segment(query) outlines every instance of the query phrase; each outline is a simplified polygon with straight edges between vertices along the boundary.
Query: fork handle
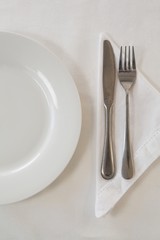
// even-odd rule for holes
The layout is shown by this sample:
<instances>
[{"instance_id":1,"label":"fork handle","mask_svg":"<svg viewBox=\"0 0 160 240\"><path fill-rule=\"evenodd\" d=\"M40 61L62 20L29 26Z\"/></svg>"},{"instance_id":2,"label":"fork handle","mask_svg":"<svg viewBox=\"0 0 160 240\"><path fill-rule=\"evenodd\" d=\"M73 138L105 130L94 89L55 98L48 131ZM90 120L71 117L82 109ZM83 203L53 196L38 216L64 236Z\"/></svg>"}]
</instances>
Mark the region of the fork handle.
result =
<instances>
[{"instance_id":1,"label":"fork handle","mask_svg":"<svg viewBox=\"0 0 160 240\"><path fill-rule=\"evenodd\" d=\"M125 141L123 157L122 168L122 176L126 179L131 179L133 176L133 162L131 150L130 137L129 120L129 94L130 93L126 92L126 122L125 137Z\"/></svg>"},{"instance_id":2,"label":"fork handle","mask_svg":"<svg viewBox=\"0 0 160 240\"><path fill-rule=\"evenodd\" d=\"M108 105L104 104L105 116L105 127L104 144L103 153L101 169L101 174L104 179L109 179L113 178L113 177L115 173L115 167L113 154L113 150L112 133L112 105L110 106L106 106Z\"/></svg>"}]
</instances>

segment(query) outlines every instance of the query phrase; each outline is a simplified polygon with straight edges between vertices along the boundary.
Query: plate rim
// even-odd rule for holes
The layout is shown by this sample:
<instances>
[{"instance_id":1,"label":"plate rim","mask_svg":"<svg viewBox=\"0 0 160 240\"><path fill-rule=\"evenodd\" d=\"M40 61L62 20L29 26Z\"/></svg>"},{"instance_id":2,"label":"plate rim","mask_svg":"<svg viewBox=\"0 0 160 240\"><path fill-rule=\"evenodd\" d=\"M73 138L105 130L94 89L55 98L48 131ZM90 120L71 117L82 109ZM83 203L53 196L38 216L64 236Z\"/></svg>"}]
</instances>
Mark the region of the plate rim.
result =
<instances>
[{"instance_id":1,"label":"plate rim","mask_svg":"<svg viewBox=\"0 0 160 240\"><path fill-rule=\"evenodd\" d=\"M16 198L11 200L12 199L7 199L5 200L0 198L0 203L1 205L6 204L8 204L21 201L31 197L40 192L50 185L53 182L61 175L68 164L72 158L76 150L80 137L81 130L82 124L82 108L79 93L76 85L72 76L65 65L57 55L44 44L42 42L31 37L20 33L9 31L0 31L0 35L2 34L6 35L5 34L12 36L17 37L23 40L28 40L28 41L37 45L45 51L47 51L49 55L55 59L58 63L61 68L63 69L70 79L72 85L73 85L76 96L77 100L76 98L78 108L79 120L77 132L77 136L75 140L74 147L73 145L72 150L70 156L67 161L66 160L64 165L63 163L63 166L54 177L50 177L52 178L46 185L46 183L39 189L32 191L30 191L31 193L24 196L20 192L20 195L18 192L19 197Z\"/></svg>"}]
</instances>

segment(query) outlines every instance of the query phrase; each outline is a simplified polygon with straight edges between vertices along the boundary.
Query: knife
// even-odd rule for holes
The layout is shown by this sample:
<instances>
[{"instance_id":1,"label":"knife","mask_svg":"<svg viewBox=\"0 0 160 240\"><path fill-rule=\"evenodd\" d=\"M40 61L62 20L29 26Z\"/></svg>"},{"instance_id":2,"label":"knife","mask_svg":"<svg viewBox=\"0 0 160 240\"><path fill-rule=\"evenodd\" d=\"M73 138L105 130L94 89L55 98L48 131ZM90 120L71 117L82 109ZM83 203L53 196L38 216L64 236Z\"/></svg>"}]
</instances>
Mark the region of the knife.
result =
<instances>
[{"instance_id":1,"label":"knife","mask_svg":"<svg viewBox=\"0 0 160 240\"><path fill-rule=\"evenodd\" d=\"M110 179L114 177L115 173L115 165L113 149L112 130L112 110L114 98L114 91L116 75L115 64L115 59L113 51L111 44L108 40L104 40L103 47L103 91L104 99L105 125L104 144L103 149L103 153L101 169L101 174L104 179Z\"/></svg>"}]
</instances>

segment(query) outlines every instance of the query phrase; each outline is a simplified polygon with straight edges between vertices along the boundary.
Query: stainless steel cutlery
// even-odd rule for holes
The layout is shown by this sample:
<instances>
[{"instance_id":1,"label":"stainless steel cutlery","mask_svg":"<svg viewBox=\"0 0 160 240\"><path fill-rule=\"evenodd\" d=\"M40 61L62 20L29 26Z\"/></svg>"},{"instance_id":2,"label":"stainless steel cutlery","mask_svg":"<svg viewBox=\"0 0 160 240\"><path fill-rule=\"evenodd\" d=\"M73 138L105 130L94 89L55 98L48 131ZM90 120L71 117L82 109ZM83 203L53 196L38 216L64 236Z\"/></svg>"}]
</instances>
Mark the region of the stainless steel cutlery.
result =
<instances>
[{"instance_id":1,"label":"stainless steel cutlery","mask_svg":"<svg viewBox=\"0 0 160 240\"><path fill-rule=\"evenodd\" d=\"M114 100L114 88L115 84L116 74L115 60L113 50L111 44L108 40L105 40L103 46L103 90L104 102L105 130L104 139L103 154L101 168L101 174L104 179L110 179L114 177L115 173L115 163L113 143L112 130L112 112ZM125 179L129 179L133 177L133 166L132 149L130 141L129 115L129 94L130 90L134 83L136 79L136 63L135 58L134 47L124 47L124 55L123 52L123 48L121 47L120 51L119 66L119 70L118 74L120 82L124 89L126 94L126 117L125 138L123 155L122 164L122 175Z\"/></svg>"},{"instance_id":2,"label":"stainless steel cutlery","mask_svg":"<svg viewBox=\"0 0 160 240\"><path fill-rule=\"evenodd\" d=\"M123 156L122 171L122 175L125 179L129 179L133 177L133 162L131 146L130 140L130 136L129 117L129 94L130 90L134 83L136 79L136 65L135 60L134 47L132 47L132 54L131 52L131 48L129 45L128 49L125 45L124 56L123 58L122 50L122 46L120 51L119 68L119 74L118 74L120 82L126 93L126 121L125 138L125 142Z\"/></svg>"},{"instance_id":3,"label":"stainless steel cutlery","mask_svg":"<svg viewBox=\"0 0 160 240\"><path fill-rule=\"evenodd\" d=\"M112 110L114 95L114 90L116 75L115 60L113 50L111 45L109 41L105 40L104 42L103 49L103 88L104 102L105 122L105 134L104 141L103 156L101 168L101 173L102 177L106 179L110 179L114 176L115 172L115 163L113 150L112 131Z\"/></svg>"}]
</instances>

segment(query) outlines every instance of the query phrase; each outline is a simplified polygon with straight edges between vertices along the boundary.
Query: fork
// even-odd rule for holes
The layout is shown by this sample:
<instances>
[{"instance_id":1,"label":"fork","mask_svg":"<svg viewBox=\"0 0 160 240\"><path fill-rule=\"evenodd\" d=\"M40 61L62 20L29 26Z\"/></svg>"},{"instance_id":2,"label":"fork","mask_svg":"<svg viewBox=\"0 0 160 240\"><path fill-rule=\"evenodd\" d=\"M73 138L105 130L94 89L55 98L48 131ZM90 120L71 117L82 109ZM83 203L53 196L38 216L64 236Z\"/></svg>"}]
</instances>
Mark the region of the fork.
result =
<instances>
[{"instance_id":1,"label":"fork","mask_svg":"<svg viewBox=\"0 0 160 240\"><path fill-rule=\"evenodd\" d=\"M132 54L131 52L131 48L130 46L128 47L125 46L124 54L124 58L122 55L123 55L122 50L123 50L121 46L120 52L119 65L119 72L118 74L120 82L124 89L126 93L126 121L125 138L125 142L123 155L122 168L122 176L126 179L131 179L133 176L134 171L133 170L133 161L131 149L130 138L129 118L129 94L130 90L134 83L136 79L136 65L134 49L133 45L132 47Z\"/></svg>"}]
</instances>

